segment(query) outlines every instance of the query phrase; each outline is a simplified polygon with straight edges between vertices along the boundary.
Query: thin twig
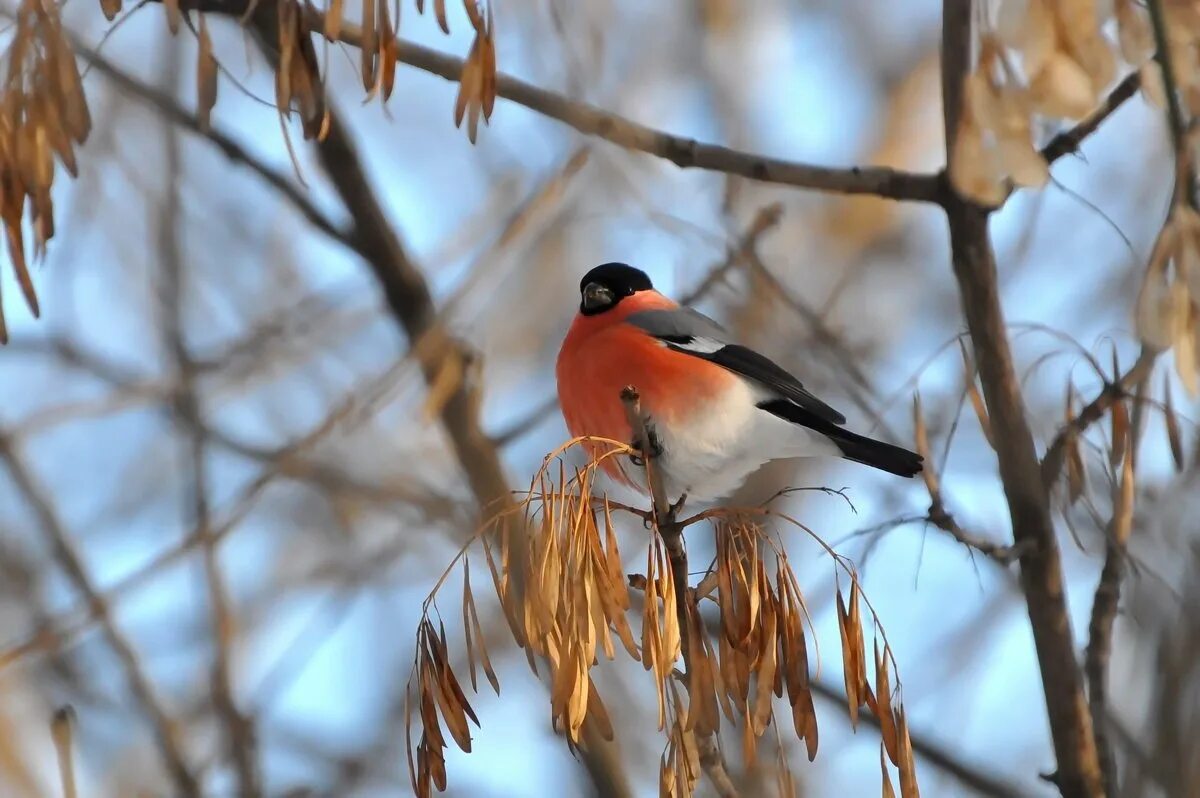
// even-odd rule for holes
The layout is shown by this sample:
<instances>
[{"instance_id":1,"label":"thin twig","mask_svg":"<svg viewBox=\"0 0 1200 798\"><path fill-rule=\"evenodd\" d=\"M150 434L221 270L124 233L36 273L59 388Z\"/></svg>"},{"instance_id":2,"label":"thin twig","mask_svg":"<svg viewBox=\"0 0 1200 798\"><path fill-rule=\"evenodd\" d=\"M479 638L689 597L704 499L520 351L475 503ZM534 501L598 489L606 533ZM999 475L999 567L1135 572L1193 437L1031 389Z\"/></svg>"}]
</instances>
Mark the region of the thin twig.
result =
<instances>
[{"instance_id":1,"label":"thin twig","mask_svg":"<svg viewBox=\"0 0 1200 798\"><path fill-rule=\"evenodd\" d=\"M174 398L174 420L184 438L182 473L190 474L184 510L189 518L186 527L196 526L202 542L203 568L207 588L214 649L212 668L212 698L215 710L224 727L227 750L237 775L238 793L242 798L255 798L263 794L253 722L237 708L233 695L231 668L231 650L234 622L224 578L221 572L218 557L219 540L212 528L206 462L206 436L200 423L201 411L195 384L195 369L183 329L186 298L183 256L179 240L179 205L178 182L181 171L179 135L175 121L163 112L166 160L164 175L165 196L158 227L158 260L161 266L164 315L165 346L174 360L178 385ZM168 54L167 85L172 86L178 74L179 53L173 48Z\"/></svg>"},{"instance_id":2,"label":"thin twig","mask_svg":"<svg viewBox=\"0 0 1200 798\"><path fill-rule=\"evenodd\" d=\"M201 135L213 144L230 160L248 167L274 188L317 230L355 251L357 243L349 232L333 222L312 202L307 193L282 172L263 163L235 141L216 129L201 129L199 121L195 114L186 110L170 95L131 77L108 61L105 57L76 41L71 45L79 55L120 90L152 107L175 124L191 132Z\"/></svg>"},{"instance_id":3,"label":"thin twig","mask_svg":"<svg viewBox=\"0 0 1200 798\"><path fill-rule=\"evenodd\" d=\"M1128 100L1136 94L1141 85L1139 72L1134 71L1121 80L1106 97L1102 105L1074 126L1055 135L1040 151L1044 160L1050 164L1065 156L1078 152L1084 140L1090 136L1114 113Z\"/></svg>"},{"instance_id":4,"label":"thin twig","mask_svg":"<svg viewBox=\"0 0 1200 798\"><path fill-rule=\"evenodd\" d=\"M1015 798L1029 794L1028 790L1007 782L1000 775L986 772L958 759L959 753L946 749L917 733L910 732L911 741L914 752L939 770L980 795L992 798ZM812 693L833 704L840 710L839 714L844 718L847 700L844 692L816 679L810 685ZM857 718L876 729L880 729L879 720L872 712L861 712Z\"/></svg>"},{"instance_id":5,"label":"thin twig","mask_svg":"<svg viewBox=\"0 0 1200 798\"><path fill-rule=\"evenodd\" d=\"M925 520L948 534L960 543L988 557L1003 566L1018 560L1024 553L1033 549L1031 542L1027 540L1011 545L999 544L963 529L941 503L941 498L938 496L933 499Z\"/></svg>"},{"instance_id":6,"label":"thin twig","mask_svg":"<svg viewBox=\"0 0 1200 798\"><path fill-rule=\"evenodd\" d=\"M1115 794L1117 784L1115 762L1107 731L1108 712L1107 683L1115 620L1118 608L1127 544L1131 533L1133 520L1134 489L1133 450L1137 444L1131 429L1124 469L1114 483L1113 515L1108 529L1105 559L1095 594L1089 625L1089 640L1085 655L1085 670L1089 684L1089 700L1094 726L1094 732L1108 795Z\"/></svg>"},{"instance_id":7,"label":"thin twig","mask_svg":"<svg viewBox=\"0 0 1200 798\"><path fill-rule=\"evenodd\" d=\"M36 516L40 527L50 543L53 555L76 589L83 595L93 615L97 618L104 636L119 661L129 689L153 728L156 740L178 794L192 798L199 798L201 793L199 781L187 763L177 725L163 707L131 643L116 626L106 600L92 582L83 563L46 492L27 468L5 431L0 430L0 455L12 477L14 485L24 497Z\"/></svg>"},{"instance_id":8,"label":"thin twig","mask_svg":"<svg viewBox=\"0 0 1200 798\"><path fill-rule=\"evenodd\" d=\"M315 143L318 160L354 222L352 240L380 286L393 318L413 346L422 348L419 364L427 386L434 386L446 361L456 359L466 372L475 355L449 335L442 324L429 287L420 268L412 261L378 198L344 121L330 102L325 135ZM512 505L508 480L497 449L480 427L478 388L466 377L448 391L436 411L479 508L499 512ZM586 722L583 729L583 761L594 784L602 794L617 796L633 795L615 746L601 737L594 723ZM278 10L274 4L260 4L251 23L259 46L273 69L277 69L280 55L277 49ZM522 592L525 575L516 567L510 575L515 591ZM514 534L525 535L525 529L517 524Z\"/></svg>"},{"instance_id":9,"label":"thin twig","mask_svg":"<svg viewBox=\"0 0 1200 798\"><path fill-rule=\"evenodd\" d=\"M1148 375L1156 360L1156 353L1147 348L1143 348L1133 366L1114 382L1107 384L1089 404L1085 406L1071 422L1063 426L1055 436L1042 459L1040 470L1043 483L1048 490L1054 485L1062 471L1068 444L1092 425L1103 418L1115 402L1127 397L1132 389Z\"/></svg>"}]
</instances>

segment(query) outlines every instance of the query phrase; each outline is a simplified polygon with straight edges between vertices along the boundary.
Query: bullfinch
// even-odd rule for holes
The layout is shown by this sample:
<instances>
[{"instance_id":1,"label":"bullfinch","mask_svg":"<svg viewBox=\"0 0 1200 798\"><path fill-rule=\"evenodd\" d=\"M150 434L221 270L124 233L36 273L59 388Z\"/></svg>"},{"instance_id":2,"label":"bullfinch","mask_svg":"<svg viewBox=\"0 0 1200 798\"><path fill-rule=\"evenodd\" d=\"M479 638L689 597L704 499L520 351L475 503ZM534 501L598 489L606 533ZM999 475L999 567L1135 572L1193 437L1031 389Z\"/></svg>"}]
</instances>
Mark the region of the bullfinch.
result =
<instances>
[{"instance_id":1,"label":"bullfinch","mask_svg":"<svg viewBox=\"0 0 1200 798\"><path fill-rule=\"evenodd\" d=\"M607 263L591 269L580 281L580 308L561 346L556 365L557 390L564 418L572 437L597 436L626 442L652 457L669 496L706 501L722 498L740 486L751 473L770 460L830 455L840 457L904 477L912 477L922 470L922 456L900 447L868 438L843 428L845 417L805 389L795 377L763 355L737 343L712 319L657 292L645 272L622 263ZM602 467L617 480L645 493L641 458L608 457ZM622 388L631 385L639 391L650 442L634 441L621 396ZM585 444L593 457L607 449L603 444Z\"/></svg>"}]
</instances>

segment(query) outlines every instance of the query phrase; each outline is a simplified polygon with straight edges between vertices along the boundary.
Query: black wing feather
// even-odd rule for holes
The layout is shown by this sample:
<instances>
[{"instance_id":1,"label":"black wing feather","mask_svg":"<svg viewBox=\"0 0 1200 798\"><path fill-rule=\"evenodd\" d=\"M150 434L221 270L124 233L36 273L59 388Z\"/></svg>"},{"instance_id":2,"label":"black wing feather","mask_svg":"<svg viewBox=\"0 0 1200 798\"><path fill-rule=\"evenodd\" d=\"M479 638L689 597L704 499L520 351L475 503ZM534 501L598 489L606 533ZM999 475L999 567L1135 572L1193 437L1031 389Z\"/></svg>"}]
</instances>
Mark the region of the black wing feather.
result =
<instances>
[{"instance_id":1,"label":"black wing feather","mask_svg":"<svg viewBox=\"0 0 1200 798\"><path fill-rule=\"evenodd\" d=\"M642 329L675 350L713 363L760 384L825 422L840 425L846 422L845 417L810 393L793 375L766 357L744 346L728 342L728 333L718 323L694 309L683 307L670 310L649 310L631 314L626 321Z\"/></svg>"},{"instance_id":2,"label":"black wing feather","mask_svg":"<svg viewBox=\"0 0 1200 798\"><path fill-rule=\"evenodd\" d=\"M713 352L698 352L676 346L672 348L714 363L765 386L826 422L839 425L846 423L845 417L813 395L791 374L766 357L746 347L736 344L728 344Z\"/></svg>"}]
</instances>

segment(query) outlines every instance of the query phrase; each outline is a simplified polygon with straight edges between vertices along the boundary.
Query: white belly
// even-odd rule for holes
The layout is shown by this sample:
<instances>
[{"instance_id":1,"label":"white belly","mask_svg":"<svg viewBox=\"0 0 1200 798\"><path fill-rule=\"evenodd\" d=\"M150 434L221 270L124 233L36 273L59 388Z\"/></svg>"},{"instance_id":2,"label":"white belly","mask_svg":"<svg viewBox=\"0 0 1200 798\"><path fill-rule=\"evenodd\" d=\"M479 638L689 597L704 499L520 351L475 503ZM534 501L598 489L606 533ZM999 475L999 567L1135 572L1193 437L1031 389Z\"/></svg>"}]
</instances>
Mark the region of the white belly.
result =
<instances>
[{"instance_id":1,"label":"white belly","mask_svg":"<svg viewBox=\"0 0 1200 798\"><path fill-rule=\"evenodd\" d=\"M756 407L756 402L761 400L748 384L739 380L734 389L705 402L683 425L653 424L663 452L655 461L661 471L669 499L675 502L685 491L692 500L709 501L721 498L739 488L749 475L767 462L776 459L840 454L838 448L824 436L798 425L790 423ZM639 467L632 475L639 485L644 484L644 477Z\"/></svg>"}]
</instances>

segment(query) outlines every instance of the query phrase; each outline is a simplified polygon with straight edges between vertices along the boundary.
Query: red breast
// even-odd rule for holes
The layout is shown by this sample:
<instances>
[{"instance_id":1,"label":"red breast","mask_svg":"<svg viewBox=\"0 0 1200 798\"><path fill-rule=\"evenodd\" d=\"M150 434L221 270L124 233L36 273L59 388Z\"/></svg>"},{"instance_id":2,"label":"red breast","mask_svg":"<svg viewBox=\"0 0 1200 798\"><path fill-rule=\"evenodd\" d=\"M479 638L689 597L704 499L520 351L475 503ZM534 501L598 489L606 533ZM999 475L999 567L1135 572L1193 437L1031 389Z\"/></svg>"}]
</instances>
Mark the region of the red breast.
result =
<instances>
[{"instance_id":1,"label":"red breast","mask_svg":"<svg viewBox=\"0 0 1200 798\"><path fill-rule=\"evenodd\" d=\"M560 350L555 368L562 411L571 435L604 437L628 443L633 438L620 397L623 388L632 384L640 393L642 408L660 429L682 426L697 406L729 387L738 378L721 367L665 347L638 328L625 322L626 317L639 311L678 308L676 303L655 291L647 289L628 297L607 312L588 316L577 314ZM613 478L633 485L610 457L602 465ZM604 445L587 445L592 456L608 451Z\"/></svg>"}]
</instances>

